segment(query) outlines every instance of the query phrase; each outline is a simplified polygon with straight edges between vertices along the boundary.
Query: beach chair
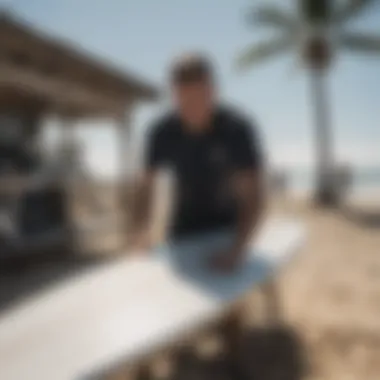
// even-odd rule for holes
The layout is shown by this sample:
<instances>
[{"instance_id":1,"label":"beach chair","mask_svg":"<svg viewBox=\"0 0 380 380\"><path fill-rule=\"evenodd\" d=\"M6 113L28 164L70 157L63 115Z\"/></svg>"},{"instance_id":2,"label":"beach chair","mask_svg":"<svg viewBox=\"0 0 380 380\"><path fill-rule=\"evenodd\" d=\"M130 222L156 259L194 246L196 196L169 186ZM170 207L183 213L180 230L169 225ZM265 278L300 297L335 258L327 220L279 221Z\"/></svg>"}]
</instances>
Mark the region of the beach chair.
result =
<instances>
[{"instance_id":1,"label":"beach chair","mask_svg":"<svg viewBox=\"0 0 380 380\"><path fill-rule=\"evenodd\" d=\"M180 345L195 336L207 326L223 319L245 295L258 286L273 281L301 248L306 237L303 225L296 221L285 219L271 219L266 222L247 253L247 257L243 265L232 274L226 275L210 271L203 261L212 250L228 243L230 237L228 231L210 235L200 236L191 240L162 245L149 255L143 252L130 257L115 259L58 284L2 311L0 315L0 380L74 380L107 379L114 373L127 366L135 368L140 379L146 375L146 369L151 359L161 352Z\"/></svg>"}]
</instances>

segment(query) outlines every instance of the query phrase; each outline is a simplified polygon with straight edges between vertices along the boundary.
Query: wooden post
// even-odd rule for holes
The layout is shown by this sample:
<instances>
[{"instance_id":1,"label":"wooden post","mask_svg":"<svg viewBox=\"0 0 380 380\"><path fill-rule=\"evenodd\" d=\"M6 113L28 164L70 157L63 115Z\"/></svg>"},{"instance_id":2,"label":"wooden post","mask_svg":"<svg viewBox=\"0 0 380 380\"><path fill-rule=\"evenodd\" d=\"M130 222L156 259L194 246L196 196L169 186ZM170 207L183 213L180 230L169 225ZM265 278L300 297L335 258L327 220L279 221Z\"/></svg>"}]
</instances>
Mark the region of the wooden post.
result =
<instances>
[{"instance_id":1,"label":"wooden post","mask_svg":"<svg viewBox=\"0 0 380 380\"><path fill-rule=\"evenodd\" d=\"M128 167L131 163L131 150L132 146L131 141L132 134L131 127L131 120L133 105L134 104L130 101L127 107L124 111L118 118L118 128L119 160L119 178L117 192L117 205L120 205L121 217L121 226L120 230L123 235L121 239L124 246L128 235L128 217L130 213L130 200L131 194L130 183L131 179L128 173Z\"/></svg>"},{"instance_id":2,"label":"wooden post","mask_svg":"<svg viewBox=\"0 0 380 380\"><path fill-rule=\"evenodd\" d=\"M60 121L60 126L58 147L59 151L60 158L65 161L62 161L65 177L68 173L67 170L73 168L71 167L77 163L76 161L77 157L73 157L73 153L78 153L74 150L76 147L74 123L74 119L67 117L62 117ZM64 179L67 180L67 178Z\"/></svg>"},{"instance_id":3,"label":"wooden post","mask_svg":"<svg viewBox=\"0 0 380 380\"><path fill-rule=\"evenodd\" d=\"M64 198L65 217L64 225L65 223L64 229L70 232L68 237L67 237L64 249L70 251L78 251L78 235L75 229L76 211L76 204L73 192L70 173L68 173L73 165L72 148L75 141L73 124L74 120L72 118L65 116L61 116L59 127L59 137L58 146L60 163L59 164L58 173L54 173L54 182L55 186L58 186L58 191ZM70 147L69 151L66 150Z\"/></svg>"},{"instance_id":4,"label":"wooden post","mask_svg":"<svg viewBox=\"0 0 380 380\"><path fill-rule=\"evenodd\" d=\"M73 140L73 134L72 121L73 121L70 117L64 116L63 115L60 119L59 128L59 139L60 144L65 143L72 142Z\"/></svg>"}]
</instances>

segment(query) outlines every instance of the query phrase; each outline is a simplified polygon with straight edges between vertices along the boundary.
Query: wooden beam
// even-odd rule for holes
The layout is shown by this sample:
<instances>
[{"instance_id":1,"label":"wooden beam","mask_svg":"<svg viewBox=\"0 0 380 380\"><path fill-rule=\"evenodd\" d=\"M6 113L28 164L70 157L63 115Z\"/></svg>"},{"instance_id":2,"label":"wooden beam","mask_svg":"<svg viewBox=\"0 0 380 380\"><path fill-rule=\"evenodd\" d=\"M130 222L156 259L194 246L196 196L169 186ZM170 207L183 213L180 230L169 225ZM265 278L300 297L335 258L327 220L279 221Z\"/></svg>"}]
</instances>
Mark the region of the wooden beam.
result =
<instances>
[{"instance_id":1,"label":"wooden beam","mask_svg":"<svg viewBox=\"0 0 380 380\"><path fill-rule=\"evenodd\" d=\"M103 83L106 83L117 92L121 91L124 94L129 95L130 93L143 100L157 100L159 93L158 88L155 87L138 78L133 73L126 73L115 67L109 63L104 62L75 44L74 42L68 43L59 39L52 38L42 31L36 29L29 24L8 15L9 16L2 19L0 25L0 44L3 48L4 56L10 51L20 53L41 64L45 63L59 62L58 66L64 67L73 73L78 72L97 78Z\"/></svg>"},{"instance_id":2,"label":"wooden beam","mask_svg":"<svg viewBox=\"0 0 380 380\"><path fill-rule=\"evenodd\" d=\"M74 83L65 81L65 78L57 78L45 76L29 69L22 69L10 66L9 64L0 64L0 87L16 88L23 91L32 97L40 98L56 107L60 109L71 108L80 112L98 113L103 114L115 115L119 114L125 105L125 99L116 98L112 99L85 88L79 86Z\"/></svg>"}]
</instances>

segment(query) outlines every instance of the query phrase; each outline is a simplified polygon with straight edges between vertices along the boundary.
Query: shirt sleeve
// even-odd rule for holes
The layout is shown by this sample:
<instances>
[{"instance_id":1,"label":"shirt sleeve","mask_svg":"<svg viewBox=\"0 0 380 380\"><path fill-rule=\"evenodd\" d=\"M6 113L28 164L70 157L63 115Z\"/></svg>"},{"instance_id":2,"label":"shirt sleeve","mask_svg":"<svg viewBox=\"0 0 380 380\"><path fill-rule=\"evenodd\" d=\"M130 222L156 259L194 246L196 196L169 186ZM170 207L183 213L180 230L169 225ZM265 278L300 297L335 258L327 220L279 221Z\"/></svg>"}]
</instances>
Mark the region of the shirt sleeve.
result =
<instances>
[{"instance_id":1,"label":"shirt sleeve","mask_svg":"<svg viewBox=\"0 0 380 380\"><path fill-rule=\"evenodd\" d=\"M233 135L231 138L231 147L235 169L240 170L250 169L257 170L262 169L264 162L262 144L255 126L251 123L246 121L242 122L240 121L234 130Z\"/></svg>"}]
</instances>

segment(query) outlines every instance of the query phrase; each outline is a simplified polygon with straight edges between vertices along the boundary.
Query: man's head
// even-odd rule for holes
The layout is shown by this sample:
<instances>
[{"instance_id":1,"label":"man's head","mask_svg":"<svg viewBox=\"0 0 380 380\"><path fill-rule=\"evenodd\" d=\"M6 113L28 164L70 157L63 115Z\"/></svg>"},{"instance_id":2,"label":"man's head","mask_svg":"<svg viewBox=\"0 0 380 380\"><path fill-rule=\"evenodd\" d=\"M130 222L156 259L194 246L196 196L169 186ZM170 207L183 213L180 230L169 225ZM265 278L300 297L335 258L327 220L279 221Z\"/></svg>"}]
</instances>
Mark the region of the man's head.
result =
<instances>
[{"instance_id":1,"label":"man's head","mask_svg":"<svg viewBox=\"0 0 380 380\"><path fill-rule=\"evenodd\" d=\"M181 116L188 125L198 130L206 127L212 115L214 106L214 86L213 69L211 64L208 59L201 55L197 54L188 54L180 57L175 61L171 68L170 77L174 99L176 105Z\"/></svg>"}]
</instances>

